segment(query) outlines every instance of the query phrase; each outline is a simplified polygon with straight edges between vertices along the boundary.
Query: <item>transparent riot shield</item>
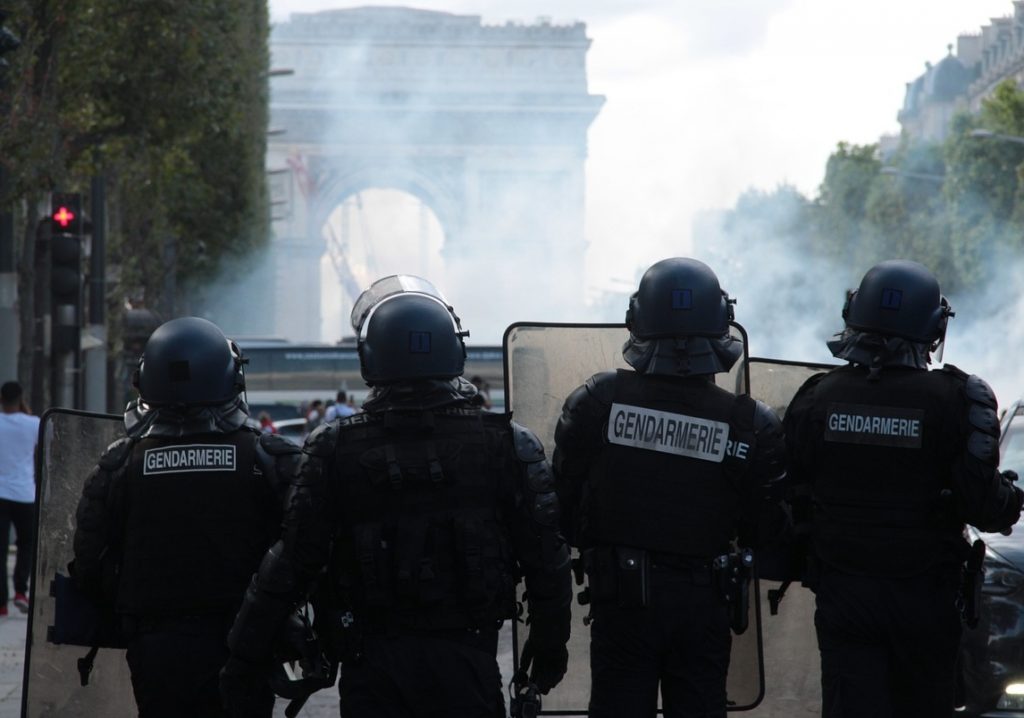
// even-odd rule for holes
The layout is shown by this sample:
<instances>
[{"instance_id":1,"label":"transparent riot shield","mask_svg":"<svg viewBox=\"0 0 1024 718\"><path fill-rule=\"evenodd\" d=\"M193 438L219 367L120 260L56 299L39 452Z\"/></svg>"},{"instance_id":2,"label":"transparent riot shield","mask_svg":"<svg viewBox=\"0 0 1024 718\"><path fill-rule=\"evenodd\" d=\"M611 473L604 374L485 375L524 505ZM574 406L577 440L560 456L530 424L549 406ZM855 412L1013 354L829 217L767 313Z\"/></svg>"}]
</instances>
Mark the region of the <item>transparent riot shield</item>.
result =
<instances>
[{"instance_id":1,"label":"transparent riot shield","mask_svg":"<svg viewBox=\"0 0 1024 718\"><path fill-rule=\"evenodd\" d=\"M622 355L622 347L629 335L624 325L519 323L509 327L504 336L506 406L517 422L533 430L543 442L549 458L554 446L554 432L565 398L595 373L627 367ZM741 635L734 636L727 691L730 710L746 710L756 706L764 693L763 667L760 625L760 600L756 578L752 583L748 629ZM574 601L568 672L562 682L543 699L540 715L586 715L590 696L589 629L585 620L590 607ZM718 383L731 391L742 390L748 385L746 351L731 373L716 376ZM513 642L513 659L517 665L528 631L517 629ZM739 325L733 325L733 334L746 345L746 334Z\"/></svg>"},{"instance_id":2,"label":"transparent riot shield","mask_svg":"<svg viewBox=\"0 0 1024 718\"><path fill-rule=\"evenodd\" d=\"M67 574L67 564L73 558L72 543L75 526L75 511L86 478L107 446L124 434L120 417L53 408L41 418L37 471L37 538L25 656L22 702L22 718L57 717L86 718L135 715L136 711L124 651L106 648L99 651L87 686L80 685L79 662L90 649L77 645L56 645L49 640L61 632L54 630L56 601L52 594Z\"/></svg>"},{"instance_id":3,"label":"transparent riot shield","mask_svg":"<svg viewBox=\"0 0 1024 718\"><path fill-rule=\"evenodd\" d=\"M803 713L811 706L821 706L820 661L814 625L814 594L796 582L789 584L779 601L780 582L761 579L761 596L762 630L764 638L766 682L769 688L761 708L771 715L794 715ZM830 365L752 358L748 360L751 395L767 404L783 417L795 393L811 376L835 367Z\"/></svg>"}]
</instances>

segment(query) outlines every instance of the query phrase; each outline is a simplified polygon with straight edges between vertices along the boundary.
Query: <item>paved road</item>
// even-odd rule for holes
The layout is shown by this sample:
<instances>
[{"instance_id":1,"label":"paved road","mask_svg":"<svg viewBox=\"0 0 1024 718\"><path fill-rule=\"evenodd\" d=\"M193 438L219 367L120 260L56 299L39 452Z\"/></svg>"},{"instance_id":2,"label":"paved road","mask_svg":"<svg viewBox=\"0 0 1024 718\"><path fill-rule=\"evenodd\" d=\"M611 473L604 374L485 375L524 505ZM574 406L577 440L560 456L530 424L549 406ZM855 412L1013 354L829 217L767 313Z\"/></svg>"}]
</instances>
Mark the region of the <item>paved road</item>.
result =
<instances>
[{"instance_id":1,"label":"paved road","mask_svg":"<svg viewBox=\"0 0 1024 718\"><path fill-rule=\"evenodd\" d=\"M736 715L745 718L800 718L819 714L817 651L810 623L812 597L799 589L793 589L784 602L779 617L766 617L765 648L768 670L768 694L761 706L753 711ZM12 612L7 618L0 618L0 718L18 718L20 714L21 694L27 617L11 607ZM549 708L557 708L560 701L570 701L574 707L586 704L586 667L582 664L568 678L559 697L552 696L545 705ZM337 691L332 689L320 691L312 697L300 715L306 718L336 718L338 714ZM500 646L499 663L506 678L511 672L511 637L508 633ZM586 631L581 627L574 631L573 655L585 657L587 652ZM285 703L278 700L274 718L283 718ZM71 677L68 682L69 690L78 690ZM735 650L742 650L742 639L735 644ZM46 715L71 715L64 712ZM131 700L126 691L125 700Z\"/></svg>"}]
</instances>

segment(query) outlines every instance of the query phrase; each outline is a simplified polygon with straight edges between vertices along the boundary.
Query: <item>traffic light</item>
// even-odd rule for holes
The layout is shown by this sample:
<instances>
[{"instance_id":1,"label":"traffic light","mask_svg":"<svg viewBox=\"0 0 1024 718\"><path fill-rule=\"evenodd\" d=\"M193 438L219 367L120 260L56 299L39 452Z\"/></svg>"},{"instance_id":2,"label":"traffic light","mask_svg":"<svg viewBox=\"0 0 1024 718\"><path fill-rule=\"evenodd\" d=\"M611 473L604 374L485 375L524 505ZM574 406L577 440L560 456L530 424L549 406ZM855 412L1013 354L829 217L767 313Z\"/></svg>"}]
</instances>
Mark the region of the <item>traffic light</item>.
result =
<instances>
[{"instance_id":1,"label":"traffic light","mask_svg":"<svg viewBox=\"0 0 1024 718\"><path fill-rule=\"evenodd\" d=\"M51 198L50 227L50 276L52 323L52 348L54 353L74 352L78 349L82 317L82 250L84 221L82 217L82 199L80 194L54 193Z\"/></svg>"}]
</instances>

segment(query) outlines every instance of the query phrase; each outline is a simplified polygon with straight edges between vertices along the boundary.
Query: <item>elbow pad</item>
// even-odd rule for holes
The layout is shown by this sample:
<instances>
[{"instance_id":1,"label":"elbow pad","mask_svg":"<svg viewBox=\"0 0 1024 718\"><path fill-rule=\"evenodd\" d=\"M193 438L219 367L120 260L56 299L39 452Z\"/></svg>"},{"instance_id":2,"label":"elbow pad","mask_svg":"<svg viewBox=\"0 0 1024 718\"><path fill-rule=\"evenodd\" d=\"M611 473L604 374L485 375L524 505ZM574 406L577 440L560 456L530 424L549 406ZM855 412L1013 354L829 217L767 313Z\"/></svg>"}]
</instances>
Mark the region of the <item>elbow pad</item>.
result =
<instances>
[{"instance_id":1,"label":"elbow pad","mask_svg":"<svg viewBox=\"0 0 1024 718\"><path fill-rule=\"evenodd\" d=\"M291 483L298 472L299 463L302 456L302 451L300 447L282 436L268 433L260 435L257 444L257 462L269 484L278 495L283 495L286 487Z\"/></svg>"},{"instance_id":2,"label":"elbow pad","mask_svg":"<svg viewBox=\"0 0 1024 718\"><path fill-rule=\"evenodd\" d=\"M967 441L967 450L970 455L995 469L999 462L999 426L996 397L990 386L979 377L972 375L966 379L965 390L969 402L967 417L970 432Z\"/></svg>"},{"instance_id":3,"label":"elbow pad","mask_svg":"<svg viewBox=\"0 0 1024 718\"><path fill-rule=\"evenodd\" d=\"M537 436L527 428L512 421L512 428L515 453L523 472L523 484L525 492L525 504L535 529L552 529L557 527L559 522L559 506L555 490L554 478L549 464L546 460L543 447Z\"/></svg>"},{"instance_id":4,"label":"elbow pad","mask_svg":"<svg viewBox=\"0 0 1024 718\"><path fill-rule=\"evenodd\" d=\"M757 449L755 469L762 484L767 487L779 485L786 475L787 458L786 443L782 423L775 411L760 401L756 401L752 423L757 442Z\"/></svg>"}]
</instances>

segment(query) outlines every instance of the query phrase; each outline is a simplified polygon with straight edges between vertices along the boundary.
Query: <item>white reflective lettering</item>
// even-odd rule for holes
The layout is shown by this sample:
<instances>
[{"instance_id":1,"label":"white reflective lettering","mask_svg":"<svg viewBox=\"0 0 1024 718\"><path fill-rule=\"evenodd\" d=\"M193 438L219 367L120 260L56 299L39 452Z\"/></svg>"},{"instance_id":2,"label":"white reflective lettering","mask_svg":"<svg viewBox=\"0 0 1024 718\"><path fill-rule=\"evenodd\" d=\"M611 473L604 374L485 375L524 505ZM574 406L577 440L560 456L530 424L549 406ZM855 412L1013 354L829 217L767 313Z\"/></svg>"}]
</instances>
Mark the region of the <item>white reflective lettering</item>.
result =
<instances>
[{"instance_id":1,"label":"white reflective lettering","mask_svg":"<svg viewBox=\"0 0 1024 718\"><path fill-rule=\"evenodd\" d=\"M146 449L143 460L143 473L147 475L177 472L235 471L236 465L236 448L231 445L180 445Z\"/></svg>"},{"instance_id":2,"label":"white reflective lettering","mask_svg":"<svg viewBox=\"0 0 1024 718\"><path fill-rule=\"evenodd\" d=\"M612 443L642 449L674 454L718 463L724 459L728 442L729 424L696 417L616 403L611 408L612 421L608 425L607 439Z\"/></svg>"}]
</instances>

